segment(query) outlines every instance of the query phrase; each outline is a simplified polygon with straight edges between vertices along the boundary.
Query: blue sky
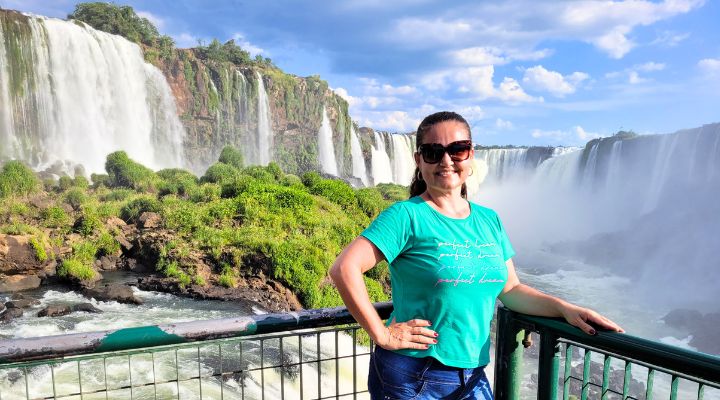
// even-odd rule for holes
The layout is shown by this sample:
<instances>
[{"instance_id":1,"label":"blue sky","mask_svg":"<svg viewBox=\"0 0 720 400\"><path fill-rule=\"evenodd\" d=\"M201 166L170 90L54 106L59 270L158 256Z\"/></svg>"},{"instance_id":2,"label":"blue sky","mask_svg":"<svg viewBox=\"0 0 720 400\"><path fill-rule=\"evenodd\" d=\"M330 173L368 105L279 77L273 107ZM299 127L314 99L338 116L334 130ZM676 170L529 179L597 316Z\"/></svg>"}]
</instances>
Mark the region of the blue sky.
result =
<instances>
[{"instance_id":1,"label":"blue sky","mask_svg":"<svg viewBox=\"0 0 720 400\"><path fill-rule=\"evenodd\" d=\"M610 135L621 129L645 133L667 133L720 120L720 0L615 1L544 1L522 0L508 2L396 0L301 1L176 0L134 1L123 2L154 22L161 33L171 35L179 47L190 47L217 37L221 42L232 38L252 53L269 57L284 71L302 76L318 74L349 102L351 117L361 125L396 132L413 131L425 114L446 109L461 112L471 123L474 139L481 144L548 145L580 145L595 137ZM1 7L63 18L74 9L76 1L0 0Z\"/></svg>"}]
</instances>

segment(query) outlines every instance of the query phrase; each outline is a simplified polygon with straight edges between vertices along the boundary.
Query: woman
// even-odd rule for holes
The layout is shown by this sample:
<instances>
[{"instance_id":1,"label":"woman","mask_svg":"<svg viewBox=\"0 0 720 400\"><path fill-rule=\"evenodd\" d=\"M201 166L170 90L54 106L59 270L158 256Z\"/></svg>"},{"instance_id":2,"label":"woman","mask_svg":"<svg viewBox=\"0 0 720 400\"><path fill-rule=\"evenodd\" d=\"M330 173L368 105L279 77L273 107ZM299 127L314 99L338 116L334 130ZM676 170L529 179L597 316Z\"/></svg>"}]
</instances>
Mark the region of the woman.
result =
<instances>
[{"instance_id":1,"label":"woman","mask_svg":"<svg viewBox=\"0 0 720 400\"><path fill-rule=\"evenodd\" d=\"M482 369L489 363L489 329L497 297L508 307L516 312L549 317L562 317L588 334L596 334L589 322L605 329L622 332L619 326L595 312L542 293L519 282L512 260L514 252L495 212L467 201L465 181L472 172L473 151L469 125L463 117L453 112L438 112L425 118L417 129L417 150L414 156L417 167L410 188L410 199L396 203L380 214L372 224L339 255L330 273L348 309L377 345L371 359L368 386L372 399L492 399L489 383ZM382 260L387 260L390 266L394 310L386 325L382 322L372 305L361 275Z\"/></svg>"}]
</instances>

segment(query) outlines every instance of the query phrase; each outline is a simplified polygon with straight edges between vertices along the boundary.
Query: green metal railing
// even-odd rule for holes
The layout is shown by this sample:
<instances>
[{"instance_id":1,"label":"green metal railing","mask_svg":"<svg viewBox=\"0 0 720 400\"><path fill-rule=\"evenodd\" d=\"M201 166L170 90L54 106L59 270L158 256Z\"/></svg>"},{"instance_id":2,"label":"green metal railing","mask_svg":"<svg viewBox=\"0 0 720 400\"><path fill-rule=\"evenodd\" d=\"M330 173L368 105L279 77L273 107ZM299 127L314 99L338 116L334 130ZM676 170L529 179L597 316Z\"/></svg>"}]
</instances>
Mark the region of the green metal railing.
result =
<instances>
[{"instance_id":1,"label":"green metal railing","mask_svg":"<svg viewBox=\"0 0 720 400\"><path fill-rule=\"evenodd\" d=\"M350 315L344 307L285 313L124 329L109 331L0 341L0 400L27 399L343 399L367 398L366 379L372 345L359 345L359 328ZM495 389L497 399L603 399L720 399L720 358L688 351L623 334L600 332L595 336L589 336L561 321L518 314L502 308L498 312ZM392 310L392 303L379 303L375 306L382 318L387 318ZM540 346L531 346L530 332L540 333ZM529 355L536 356L537 365L532 372L527 367L535 363Z\"/></svg>"},{"instance_id":2,"label":"green metal railing","mask_svg":"<svg viewBox=\"0 0 720 400\"><path fill-rule=\"evenodd\" d=\"M495 395L498 400L527 398L531 396L541 400L557 400L561 394L563 399L658 399L696 399L701 400L720 399L720 357L694 352L628 335L601 331L592 337L562 321L555 319L526 316L501 307L498 312L497 338L495 372ZM531 335L534 331L540 334L540 345L537 351L537 374L530 373L530 381L537 381L536 393L528 394L528 372L523 372L524 359L532 344ZM659 385L661 380L668 385Z\"/></svg>"}]
</instances>

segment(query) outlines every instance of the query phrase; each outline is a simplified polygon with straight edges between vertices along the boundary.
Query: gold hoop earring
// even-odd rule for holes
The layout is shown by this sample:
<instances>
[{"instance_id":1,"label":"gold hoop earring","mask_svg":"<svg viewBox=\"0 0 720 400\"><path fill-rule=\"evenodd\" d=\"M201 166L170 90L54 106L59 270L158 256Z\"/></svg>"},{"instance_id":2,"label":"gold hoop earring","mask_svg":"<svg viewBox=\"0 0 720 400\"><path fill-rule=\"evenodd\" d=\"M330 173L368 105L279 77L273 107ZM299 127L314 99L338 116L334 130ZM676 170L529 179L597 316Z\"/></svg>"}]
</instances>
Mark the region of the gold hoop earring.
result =
<instances>
[{"instance_id":1,"label":"gold hoop earring","mask_svg":"<svg viewBox=\"0 0 720 400\"><path fill-rule=\"evenodd\" d=\"M423 181L423 178L420 170L418 168L416 171L415 177L417 181Z\"/></svg>"},{"instance_id":2,"label":"gold hoop earring","mask_svg":"<svg viewBox=\"0 0 720 400\"><path fill-rule=\"evenodd\" d=\"M467 176L472 176L474 174L474 170L471 166L471 170L469 175Z\"/></svg>"}]
</instances>

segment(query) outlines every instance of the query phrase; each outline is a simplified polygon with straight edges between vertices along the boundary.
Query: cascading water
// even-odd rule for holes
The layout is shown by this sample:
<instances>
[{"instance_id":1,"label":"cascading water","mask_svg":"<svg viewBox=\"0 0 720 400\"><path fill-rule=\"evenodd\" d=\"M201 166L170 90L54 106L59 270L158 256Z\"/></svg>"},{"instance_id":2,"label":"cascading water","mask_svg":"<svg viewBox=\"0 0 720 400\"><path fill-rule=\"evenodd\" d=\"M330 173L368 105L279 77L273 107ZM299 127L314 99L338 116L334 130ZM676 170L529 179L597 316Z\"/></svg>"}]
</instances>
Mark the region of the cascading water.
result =
<instances>
[{"instance_id":1,"label":"cascading water","mask_svg":"<svg viewBox=\"0 0 720 400\"><path fill-rule=\"evenodd\" d=\"M270 118L269 107L269 103L262 76L259 72L256 72L258 83L258 150L257 163L260 165L266 165L272 160L271 153L273 142L272 124Z\"/></svg>"},{"instance_id":2,"label":"cascading water","mask_svg":"<svg viewBox=\"0 0 720 400\"><path fill-rule=\"evenodd\" d=\"M134 159L154 169L183 165L183 148L184 130L178 118L170 88L160 71L145 62L138 46L120 37L95 30L83 24L32 16L24 17L26 25L18 23L15 30L0 33L5 40L0 40L0 61L4 67L0 72L0 122L5 140L0 145L0 158L24 160L36 169L43 169L55 163L77 163L83 165L87 172L103 172L107 154L123 149ZM6 47L9 38L14 40L14 54L10 56ZM25 35L21 41L18 35Z\"/></svg>"},{"instance_id":3,"label":"cascading water","mask_svg":"<svg viewBox=\"0 0 720 400\"><path fill-rule=\"evenodd\" d=\"M365 186L369 186L369 180L367 174L365 162L360 143L356 132L353 126L351 124L351 152L353 169L352 170L353 176L359 178Z\"/></svg>"},{"instance_id":4,"label":"cascading water","mask_svg":"<svg viewBox=\"0 0 720 400\"><path fill-rule=\"evenodd\" d=\"M378 132L374 132L374 138L375 146L372 147L371 152L371 160L372 162L371 169L373 180L373 184L377 185L381 183L393 183L393 176L390 158L386 149L384 138Z\"/></svg>"},{"instance_id":5,"label":"cascading water","mask_svg":"<svg viewBox=\"0 0 720 400\"><path fill-rule=\"evenodd\" d=\"M408 135L392 134L390 135L392 146L392 167L394 182L395 183L407 186L411 181L415 166L413 156L414 148L413 139Z\"/></svg>"},{"instance_id":6,"label":"cascading water","mask_svg":"<svg viewBox=\"0 0 720 400\"><path fill-rule=\"evenodd\" d=\"M325 107L323 107L323 119L318 134L319 158L319 162L323 171L324 172L331 175L338 176L338 171L333 142L333 133Z\"/></svg>"}]
</instances>

